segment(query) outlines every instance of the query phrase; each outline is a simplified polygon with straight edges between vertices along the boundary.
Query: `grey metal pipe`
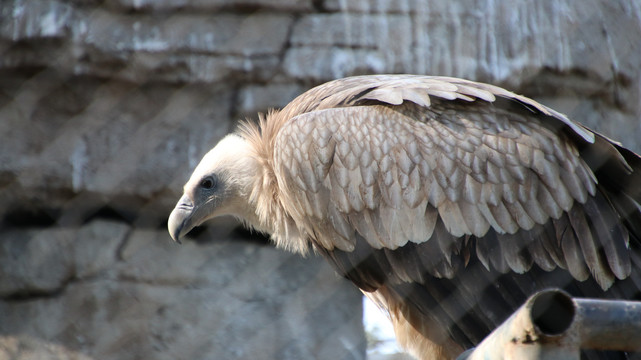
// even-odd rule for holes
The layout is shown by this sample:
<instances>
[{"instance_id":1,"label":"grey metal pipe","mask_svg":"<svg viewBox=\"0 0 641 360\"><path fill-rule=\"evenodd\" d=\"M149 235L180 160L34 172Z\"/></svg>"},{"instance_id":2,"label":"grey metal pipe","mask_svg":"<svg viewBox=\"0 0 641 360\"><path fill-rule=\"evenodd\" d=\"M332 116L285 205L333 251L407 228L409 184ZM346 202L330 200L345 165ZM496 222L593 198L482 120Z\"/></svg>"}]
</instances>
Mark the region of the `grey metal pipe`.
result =
<instances>
[{"instance_id":1,"label":"grey metal pipe","mask_svg":"<svg viewBox=\"0 0 641 360\"><path fill-rule=\"evenodd\" d=\"M456 360L531 359L571 360L580 358L580 349L635 351L641 351L641 302L611 300L577 299L559 289L543 290L529 298L526 303L474 349L469 350L459 356Z\"/></svg>"},{"instance_id":2,"label":"grey metal pipe","mask_svg":"<svg viewBox=\"0 0 641 360\"><path fill-rule=\"evenodd\" d=\"M632 351L641 351L641 302L623 301L613 301L589 299L574 299L578 306L577 317L578 324L577 328L582 348L589 349Z\"/></svg>"}]
</instances>

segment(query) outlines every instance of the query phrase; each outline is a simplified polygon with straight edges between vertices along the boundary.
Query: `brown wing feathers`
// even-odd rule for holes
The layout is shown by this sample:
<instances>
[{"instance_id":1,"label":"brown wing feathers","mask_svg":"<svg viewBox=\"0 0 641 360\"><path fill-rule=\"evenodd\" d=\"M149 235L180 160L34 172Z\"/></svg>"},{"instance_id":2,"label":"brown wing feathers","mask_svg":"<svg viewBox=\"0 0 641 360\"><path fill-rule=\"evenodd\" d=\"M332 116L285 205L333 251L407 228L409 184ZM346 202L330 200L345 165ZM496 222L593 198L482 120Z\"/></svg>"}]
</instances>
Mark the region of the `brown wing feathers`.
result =
<instances>
[{"instance_id":1,"label":"brown wing feathers","mask_svg":"<svg viewBox=\"0 0 641 360\"><path fill-rule=\"evenodd\" d=\"M582 208L571 210L574 201L583 202L595 191L594 181L584 164L571 156L577 151L535 131L549 132L544 126L534 126L525 130L521 122L521 132L509 131L497 132L499 128L509 129L507 123L500 123L485 132L496 131L471 149L477 165L456 144L469 144L468 138L457 133L465 130L458 119L418 119L432 126L423 139L403 128L390 135L371 123L381 119L363 119L363 114L380 117L380 109L368 107L369 112L359 109L360 125L327 121L328 131L320 131L317 143L304 142L308 135L301 127L296 127L296 136L302 140L286 144L290 152L298 152L308 146L309 162L292 164L297 173L292 175L305 192L300 202L307 211L306 215L318 218L328 211L332 215L327 223L340 238L344 250L353 244L354 229L374 247L397 248L408 241L423 242L431 238L435 223L434 209L438 212L447 232L457 237L472 235L482 238L491 226L496 231L505 260L510 269L517 272L527 271L534 261L549 269L555 254L546 254L546 248L537 242L531 245L528 236L508 236L561 217L562 212L570 211L570 228L576 233L566 235L566 249L575 249L571 236L579 242L583 260L576 254L566 254L573 273L584 278L579 261L584 261L605 289L614 280L607 264L626 264L617 258L627 253L611 245L605 255L596 252L603 247L594 232L603 228L589 225L593 222L616 221L617 217L608 205L601 216L597 216L607 202L599 197L589 202L592 217L587 218ZM367 142L349 141L345 134L359 125L374 127ZM412 144L423 142L423 146L434 153L422 154L416 148L399 146L403 136ZM440 235L433 238L440 244L439 253L447 258L452 251L444 242L448 238ZM619 235L619 243L625 247L627 230L610 224L615 236ZM619 279L629 272L625 266L616 269ZM447 112L450 108L433 105L432 111ZM409 107L398 111L411 114L418 111ZM317 239L330 248L339 244L330 244L324 239ZM562 228L557 246L562 248ZM301 126L307 128L306 120L300 119ZM504 263L492 261L505 270ZM475 176L474 168L482 171ZM567 265L555 260L556 265ZM525 132L538 135L525 136ZM440 114L430 113L435 118Z\"/></svg>"},{"instance_id":2,"label":"brown wing feathers","mask_svg":"<svg viewBox=\"0 0 641 360\"><path fill-rule=\"evenodd\" d=\"M426 318L443 326L457 343L472 347L535 290L551 286L564 287L576 295L596 296L608 289L613 296L638 294L641 277L630 269L641 265L638 246L641 236L641 158L534 101L492 86L457 79L393 76L350 78L312 90L299 98L306 104L285 107L279 120L283 125L275 142L275 165L280 171L279 182L289 189L292 206L304 212L291 211L295 222L306 230L318 251L328 257L338 270L365 291L384 290L418 330Z\"/></svg>"}]
</instances>

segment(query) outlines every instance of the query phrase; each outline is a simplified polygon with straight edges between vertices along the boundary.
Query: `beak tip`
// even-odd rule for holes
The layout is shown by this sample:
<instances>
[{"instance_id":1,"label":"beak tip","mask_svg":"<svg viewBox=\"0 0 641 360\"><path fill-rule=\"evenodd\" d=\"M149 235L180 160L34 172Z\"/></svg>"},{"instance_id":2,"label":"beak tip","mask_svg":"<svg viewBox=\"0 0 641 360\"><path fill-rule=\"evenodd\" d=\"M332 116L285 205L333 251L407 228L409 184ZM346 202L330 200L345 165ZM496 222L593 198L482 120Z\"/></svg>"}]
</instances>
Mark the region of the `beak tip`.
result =
<instances>
[{"instance_id":1,"label":"beak tip","mask_svg":"<svg viewBox=\"0 0 641 360\"><path fill-rule=\"evenodd\" d=\"M185 219L181 216L174 210L171 214L168 220L167 225L168 231L170 236L176 243L181 244L181 237L184 235L183 232L185 229Z\"/></svg>"},{"instance_id":2,"label":"beak tip","mask_svg":"<svg viewBox=\"0 0 641 360\"><path fill-rule=\"evenodd\" d=\"M170 236L176 243L181 244L181 238L195 226L193 217L194 211L194 206L192 200L187 195L183 195L170 215L167 222L167 226Z\"/></svg>"},{"instance_id":3,"label":"beak tip","mask_svg":"<svg viewBox=\"0 0 641 360\"><path fill-rule=\"evenodd\" d=\"M169 234L172 240L177 243L180 244L182 244L180 233L180 229L172 229L170 225L169 227Z\"/></svg>"}]
</instances>

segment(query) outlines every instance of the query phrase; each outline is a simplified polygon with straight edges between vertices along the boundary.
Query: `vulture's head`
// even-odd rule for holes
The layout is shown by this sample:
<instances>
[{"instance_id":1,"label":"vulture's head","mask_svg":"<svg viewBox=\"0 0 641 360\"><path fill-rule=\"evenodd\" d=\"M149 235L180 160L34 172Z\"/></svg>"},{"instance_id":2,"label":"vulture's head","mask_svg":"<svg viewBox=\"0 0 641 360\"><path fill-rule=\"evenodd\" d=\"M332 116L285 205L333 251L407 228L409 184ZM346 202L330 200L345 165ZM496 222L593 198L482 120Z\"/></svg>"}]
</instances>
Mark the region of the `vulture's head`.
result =
<instances>
[{"instance_id":1,"label":"vulture's head","mask_svg":"<svg viewBox=\"0 0 641 360\"><path fill-rule=\"evenodd\" d=\"M248 142L239 135L231 134L222 139L216 146L205 155L184 187L184 193L170 215L168 222L168 229L171 236L177 242L192 229L207 220L221 215L231 215L246 221L252 218L247 199L256 171L256 162L250 152Z\"/></svg>"}]
</instances>

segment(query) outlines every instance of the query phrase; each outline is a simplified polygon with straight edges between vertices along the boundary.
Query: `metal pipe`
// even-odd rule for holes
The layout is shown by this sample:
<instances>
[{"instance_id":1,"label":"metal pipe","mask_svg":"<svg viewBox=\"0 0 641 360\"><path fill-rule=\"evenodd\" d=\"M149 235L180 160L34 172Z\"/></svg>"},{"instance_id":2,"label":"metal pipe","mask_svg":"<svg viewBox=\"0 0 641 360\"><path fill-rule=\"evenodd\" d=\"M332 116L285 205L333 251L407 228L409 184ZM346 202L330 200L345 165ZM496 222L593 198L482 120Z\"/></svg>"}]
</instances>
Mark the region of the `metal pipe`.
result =
<instances>
[{"instance_id":1,"label":"metal pipe","mask_svg":"<svg viewBox=\"0 0 641 360\"><path fill-rule=\"evenodd\" d=\"M641 302L625 301L614 301L590 299L574 299L578 306L577 319L578 324L577 328L581 342L581 348L606 350L635 351L641 351Z\"/></svg>"},{"instance_id":2,"label":"metal pipe","mask_svg":"<svg viewBox=\"0 0 641 360\"><path fill-rule=\"evenodd\" d=\"M641 351L641 302L613 300L575 299L563 291L555 289L541 291L529 298L526 303L474 349L469 350L460 355L457 360L527 359L576 360L580 359L580 349L632 351Z\"/></svg>"}]
</instances>

